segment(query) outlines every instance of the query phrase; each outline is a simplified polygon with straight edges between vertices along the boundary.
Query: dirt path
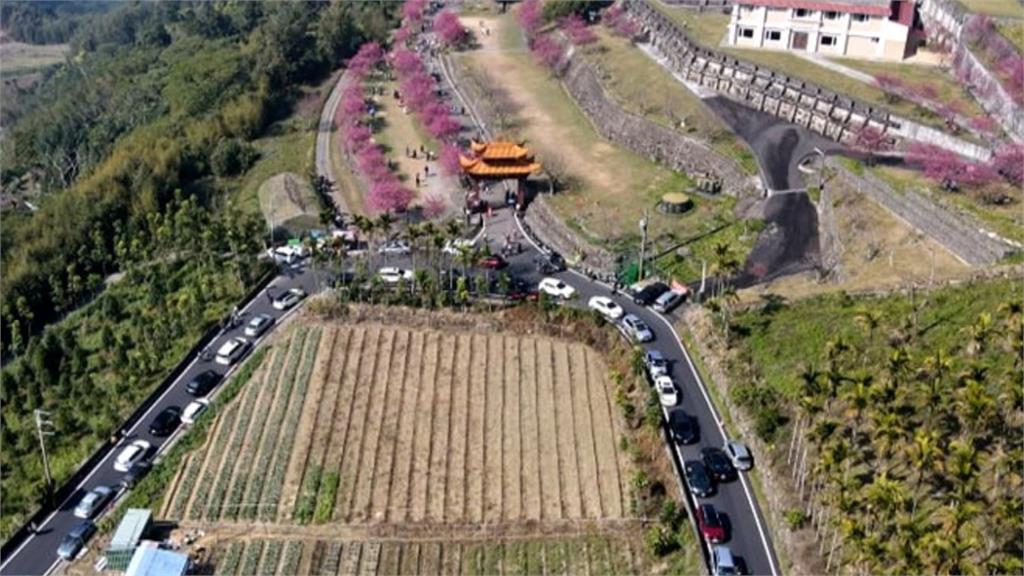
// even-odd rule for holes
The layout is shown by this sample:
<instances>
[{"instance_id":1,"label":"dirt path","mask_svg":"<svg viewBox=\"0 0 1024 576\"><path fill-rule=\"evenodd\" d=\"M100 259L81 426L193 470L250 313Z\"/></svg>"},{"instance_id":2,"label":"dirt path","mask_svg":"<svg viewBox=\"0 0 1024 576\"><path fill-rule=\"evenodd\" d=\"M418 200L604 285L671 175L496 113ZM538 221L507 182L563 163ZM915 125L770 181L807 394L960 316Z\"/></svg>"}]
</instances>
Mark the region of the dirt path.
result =
<instances>
[{"instance_id":1,"label":"dirt path","mask_svg":"<svg viewBox=\"0 0 1024 576\"><path fill-rule=\"evenodd\" d=\"M535 345L531 340L517 342L517 356L519 360L519 372L521 379L521 391L520 398L522 417L521 425L522 429L523 460L522 467L523 478L521 480L523 497L522 516L527 519L538 520L542 519L542 506L541 453L543 449L540 435L540 422Z\"/></svg>"},{"instance_id":2,"label":"dirt path","mask_svg":"<svg viewBox=\"0 0 1024 576\"><path fill-rule=\"evenodd\" d=\"M501 337L499 343L499 352L503 359L503 383L504 397L503 432L502 436L503 446L502 452L503 458L503 520L516 520L522 517L522 430L520 414L521 400L521 378L519 372L519 361L518 338L507 338Z\"/></svg>"},{"instance_id":3,"label":"dirt path","mask_svg":"<svg viewBox=\"0 0 1024 576\"><path fill-rule=\"evenodd\" d=\"M504 438L506 434L504 418L504 380L503 376L504 356L501 346L502 337L489 335L486 339L487 352L487 375L484 384L486 388L486 439L484 448L486 475L484 497L484 523L499 523L503 515L503 466Z\"/></svg>"},{"instance_id":4,"label":"dirt path","mask_svg":"<svg viewBox=\"0 0 1024 576\"><path fill-rule=\"evenodd\" d=\"M442 334L440 342L438 364L434 381L436 388L434 403L434 413L431 434L432 439L431 452L428 519L434 522L444 521L447 502L447 492L454 479L448 473L451 413L451 398L457 338L455 334Z\"/></svg>"},{"instance_id":5,"label":"dirt path","mask_svg":"<svg viewBox=\"0 0 1024 576\"><path fill-rule=\"evenodd\" d=\"M456 360L454 368L452 392L452 416L450 424L450 452L448 472L449 482L445 519L451 522L465 522L468 485L472 480L467 473L469 406L470 389L473 384L470 374L472 357L471 350L472 341L470 335L458 334Z\"/></svg>"},{"instance_id":6,"label":"dirt path","mask_svg":"<svg viewBox=\"0 0 1024 576\"><path fill-rule=\"evenodd\" d=\"M385 329L380 326L371 326L366 328L366 333L360 355L360 360L353 398L350 404L350 412L346 422L347 432L343 444L340 480L335 503L333 516L335 520L352 518L360 476L365 474L362 465L363 446L367 432L368 420L371 398L378 383L373 380L382 347L386 344Z\"/></svg>"},{"instance_id":7,"label":"dirt path","mask_svg":"<svg viewBox=\"0 0 1024 576\"><path fill-rule=\"evenodd\" d=\"M469 410L468 445L466 474L467 482L466 513L465 520L471 522L482 522L484 510L483 492L486 480L484 470L486 390L484 383L486 378L488 358L486 337L474 333L471 337L471 373L469 395Z\"/></svg>"},{"instance_id":8,"label":"dirt path","mask_svg":"<svg viewBox=\"0 0 1024 576\"><path fill-rule=\"evenodd\" d=\"M577 442L576 446L582 495L584 516L596 518L603 517L602 500L596 458L596 443L594 427L590 407L590 393L587 383L585 347L574 344L566 345L568 354L567 363L571 378L569 386L573 393L573 410L575 421Z\"/></svg>"},{"instance_id":9,"label":"dirt path","mask_svg":"<svg viewBox=\"0 0 1024 576\"><path fill-rule=\"evenodd\" d=\"M355 493L352 509L348 517L351 521L365 521L371 517L371 505L382 505L382 503L372 502L373 484L383 480L375 474L378 455L380 451L379 444L385 409L391 409L387 401L388 391L393 385L388 375L392 361L396 337L396 330L390 328L382 331L373 371L369 373L370 382L365 391L368 404L365 409L364 432L361 444L362 448L358 466L359 473L356 478Z\"/></svg>"},{"instance_id":10,"label":"dirt path","mask_svg":"<svg viewBox=\"0 0 1024 576\"><path fill-rule=\"evenodd\" d=\"M300 419L283 484L278 516L290 517L295 505L304 472L312 450L313 438L317 430L316 423L318 411L326 384L331 360L328 356L328 352L333 350L336 333L332 329L329 336L320 340L310 386L303 400L301 413L311 415ZM265 484L264 493L270 488Z\"/></svg>"},{"instance_id":11,"label":"dirt path","mask_svg":"<svg viewBox=\"0 0 1024 576\"><path fill-rule=\"evenodd\" d=\"M584 516L583 503L583 487L580 477L580 469L579 446L576 432L577 422L573 397L575 396L571 382L569 369L568 346L563 342L558 342L553 345L552 361L555 369L555 387L561 462L563 469L563 493L570 517L577 518Z\"/></svg>"},{"instance_id":12,"label":"dirt path","mask_svg":"<svg viewBox=\"0 0 1024 576\"><path fill-rule=\"evenodd\" d=\"M413 467L416 418L403 417L399 419L398 438L396 448L396 456L395 477L392 483L387 520L391 522L403 522L408 520ZM417 413L420 409L417 397L422 386L420 369L425 346L425 333L416 331L412 333L405 375L406 382L401 405L401 415L409 415Z\"/></svg>"},{"instance_id":13,"label":"dirt path","mask_svg":"<svg viewBox=\"0 0 1024 576\"><path fill-rule=\"evenodd\" d=\"M414 466L412 477L410 503L410 519L415 522L424 522L427 517L429 502L431 447L431 434L434 416L434 391L439 350L438 345L440 334L431 332L426 335L426 346L423 357L421 377L419 381L420 389L418 399L419 412L414 440L415 444L413 459Z\"/></svg>"},{"instance_id":14,"label":"dirt path","mask_svg":"<svg viewBox=\"0 0 1024 576\"><path fill-rule=\"evenodd\" d=\"M555 409L554 383L553 379L551 341L544 339L535 340L536 350L536 365L538 369L538 403L540 407L538 414L540 421L540 436L544 442L541 454L543 520L559 519L567 517L567 506L563 500L562 457L558 439L558 427L563 424L558 422L558 415Z\"/></svg>"},{"instance_id":15,"label":"dirt path","mask_svg":"<svg viewBox=\"0 0 1024 576\"><path fill-rule=\"evenodd\" d=\"M366 512L375 521L383 521L388 517L391 507L391 495L396 476L396 455L400 421L409 417L400 408L405 397L406 373L410 352L412 332L403 330L396 335L392 360L387 367L388 389L384 399L385 412L383 419L379 447L380 453L377 458L373 474L374 479L371 506Z\"/></svg>"},{"instance_id":16,"label":"dirt path","mask_svg":"<svg viewBox=\"0 0 1024 576\"><path fill-rule=\"evenodd\" d=\"M651 175L642 159L603 140L594 130L572 100L548 71L536 64L526 49L514 15L486 18L484 23L494 31L490 36L481 36L482 48L457 56L487 82L501 89L513 103L516 118L522 125L520 131L537 151L541 161L555 161L583 182L583 188L599 199L621 197L623 191L643 189ZM467 26L478 26L479 17L468 17L462 19Z\"/></svg>"},{"instance_id":17,"label":"dirt path","mask_svg":"<svg viewBox=\"0 0 1024 576\"><path fill-rule=\"evenodd\" d=\"M586 351L587 382L591 392L590 397L599 403L600 407L594 411L598 416L606 421L609 425L597 428L595 432L600 441L601 448L598 452L599 465L599 474L603 489L602 494L608 496L603 499L604 513L612 517L623 517L629 509L626 482L623 471L632 469L627 456L618 450L618 440L623 433L618 414L611 400L611 382L608 381L606 371L598 356L591 350Z\"/></svg>"}]
</instances>

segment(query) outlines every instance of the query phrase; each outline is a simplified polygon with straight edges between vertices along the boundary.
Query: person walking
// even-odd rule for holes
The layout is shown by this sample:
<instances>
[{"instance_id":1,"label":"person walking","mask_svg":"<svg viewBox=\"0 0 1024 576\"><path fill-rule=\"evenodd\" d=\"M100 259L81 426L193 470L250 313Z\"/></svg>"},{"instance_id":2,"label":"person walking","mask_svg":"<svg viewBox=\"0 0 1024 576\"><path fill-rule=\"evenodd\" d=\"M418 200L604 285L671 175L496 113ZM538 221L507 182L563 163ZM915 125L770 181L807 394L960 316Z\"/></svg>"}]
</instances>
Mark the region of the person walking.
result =
<instances>
[{"instance_id":1,"label":"person walking","mask_svg":"<svg viewBox=\"0 0 1024 576\"><path fill-rule=\"evenodd\" d=\"M415 176L415 185L418 189L420 187L421 183L420 177L418 173L416 173Z\"/></svg>"}]
</instances>

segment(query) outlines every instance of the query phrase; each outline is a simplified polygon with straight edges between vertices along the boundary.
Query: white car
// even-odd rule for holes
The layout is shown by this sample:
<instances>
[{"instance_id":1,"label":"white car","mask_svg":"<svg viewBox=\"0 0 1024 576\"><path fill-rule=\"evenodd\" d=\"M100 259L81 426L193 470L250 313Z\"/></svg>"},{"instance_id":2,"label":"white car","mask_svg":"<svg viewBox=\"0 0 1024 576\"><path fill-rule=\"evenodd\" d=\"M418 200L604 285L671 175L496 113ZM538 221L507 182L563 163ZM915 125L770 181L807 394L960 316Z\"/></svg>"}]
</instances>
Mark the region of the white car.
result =
<instances>
[{"instance_id":1,"label":"white car","mask_svg":"<svg viewBox=\"0 0 1024 576\"><path fill-rule=\"evenodd\" d=\"M288 290L274 299L272 304L274 309L279 310L286 310L294 306L306 296L306 293L302 290L298 288L293 288Z\"/></svg>"},{"instance_id":2,"label":"white car","mask_svg":"<svg viewBox=\"0 0 1024 576\"><path fill-rule=\"evenodd\" d=\"M268 255L278 263L287 264L294 264L306 256L306 251L304 247L300 246L282 246L268 249Z\"/></svg>"},{"instance_id":3,"label":"white car","mask_svg":"<svg viewBox=\"0 0 1024 576\"><path fill-rule=\"evenodd\" d=\"M219 364L229 366L233 364L244 355L249 346L249 342L243 338L239 337L234 337L225 342L216 353L215 361Z\"/></svg>"},{"instance_id":4,"label":"white car","mask_svg":"<svg viewBox=\"0 0 1024 576\"><path fill-rule=\"evenodd\" d=\"M753 461L752 456L747 446L739 442L730 440L725 443L723 450L729 458L736 469L740 471L749 471L753 466Z\"/></svg>"},{"instance_id":5,"label":"white car","mask_svg":"<svg viewBox=\"0 0 1024 576\"><path fill-rule=\"evenodd\" d=\"M194 424L198 417L206 411L209 407L209 401L205 399L198 399L200 400L195 400L188 404L180 416L181 423L187 425Z\"/></svg>"},{"instance_id":6,"label":"white car","mask_svg":"<svg viewBox=\"0 0 1024 576\"><path fill-rule=\"evenodd\" d=\"M124 448L118 455L114 463L114 470L121 472L127 472L136 463L144 459L150 453L151 445L149 442L142 440L136 440Z\"/></svg>"},{"instance_id":7,"label":"white car","mask_svg":"<svg viewBox=\"0 0 1024 576\"><path fill-rule=\"evenodd\" d=\"M464 248L467 249L472 249L475 244L472 240L466 239L456 239L454 240L449 240L445 245L442 250L443 253L451 256L456 256L460 254L460 249Z\"/></svg>"},{"instance_id":8,"label":"white car","mask_svg":"<svg viewBox=\"0 0 1024 576\"><path fill-rule=\"evenodd\" d=\"M666 407L672 407L678 404L679 398L676 387L672 379L664 374L655 378L655 385L661 404Z\"/></svg>"},{"instance_id":9,"label":"white car","mask_svg":"<svg viewBox=\"0 0 1024 576\"><path fill-rule=\"evenodd\" d=\"M273 317L265 314L260 314L253 317L246 325L244 332L245 336L252 338L257 338L263 334L275 321Z\"/></svg>"},{"instance_id":10,"label":"white car","mask_svg":"<svg viewBox=\"0 0 1024 576\"><path fill-rule=\"evenodd\" d=\"M378 277L385 283L392 284L396 284L403 280L409 282L414 279L414 273L410 270L394 267L383 267L378 272Z\"/></svg>"},{"instance_id":11,"label":"white car","mask_svg":"<svg viewBox=\"0 0 1024 576\"><path fill-rule=\"evenodd\" d=\"M556 278L549 277L541 280L538 286L538 290L550 296L565 299L571 299L575 294L575 288Z\"/></svg>"},{"instance_id":12,"label":"white car","mask_svg":"<svg viewBox=\"0 0 1024 576\"><path fill-rule=\"evenodd\" d=\"M593 296L588 303L588 307L600 313L606 318L610 320L617 320L623 316L624 310L615 302L611 298L604 296Z\"/></svg>"},{"instance_id":13,"label":"white car","mask_svg":"<svg viewBox=\"0 0 1024 576\"><path fill-rule=\"evenodd\" d=\"M378 248L378 253L390 255L406 255L411 253L411 248L408 243L402 240L395 240L386 243Z\"/></svg>"}]
</instances>

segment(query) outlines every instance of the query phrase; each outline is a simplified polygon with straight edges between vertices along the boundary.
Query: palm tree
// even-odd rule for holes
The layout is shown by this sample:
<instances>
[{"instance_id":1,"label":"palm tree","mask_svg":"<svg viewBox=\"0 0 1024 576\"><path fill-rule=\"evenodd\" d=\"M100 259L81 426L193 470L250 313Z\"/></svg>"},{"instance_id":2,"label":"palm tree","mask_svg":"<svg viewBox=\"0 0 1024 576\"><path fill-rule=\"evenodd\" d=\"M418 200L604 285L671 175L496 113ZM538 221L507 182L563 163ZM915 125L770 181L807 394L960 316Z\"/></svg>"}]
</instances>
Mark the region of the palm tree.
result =
<instances>
[{"instance_id":1,"label":"palm tree","mask_svg":"<svg viewBox=\"0 0 1024 576\"><path fill-rule=\"evenodd\" d=\"M385 244L390 239L391 229L396 221L395 217L389 212L382 212L377 218L374 227L378 232L382 233ZM387 254L385 254L385 262L387 258Z\"/></svg>"},{"instance_id":2,"label":"palm tree","mask_svg":"<svg viewBox=\"0 0 1024 576\"><path fill-rule=\"evenodd\" d=\"M974 323L965 329L969 335L970 341L966 349L970 355L979 355L984 352L987 342L992 330L993 323L991 314L987 312L981 312Z\"/></svg>"},{"instance_id":3,"label":"palm tree","mask_svg":"<svg viewBox=\"0 0 1024 576\"><path fill-rule=\"evenodd\" d=\"M410 224L406 229L406 237L409 243L411 251L411 265L414 271L416 268L416 257L419 247L420 240L422 240L425 236L425 232L422 226L417 224Z\"/></svg>"},{"instance_id":4,"label":"palm tree","mask_svg":"<svg viewBox=\"0 0 1024 576\"><path fill-rule=\"evenodd\" d=\"M867 334L869 343L873 341L874 332L876 331L880 324L882 316L880 312L876 310L870 310L865 307L860 307L855 316L855 320Z\"/></svg>"},{"instance_id":5,"label":"palm tree","mask_svg":"<svg viewBox=\"0 0 1024 576\"><path fill-rule=\"evenodd\" d=\"M372 253L373 249L372 242L372 236L375 226L373 221L363 215L355 214L352 218L352 224L359 232L361 237L366 240L368 252Z\"/></svg>"},{"instance_id":6,"label":"palm tree","mask_svg":"<svg viewBox=\"0 0 1024 576\"><path fill-rule=\"evenodd\" d=\"M872 374L861 374L852 376L850 385L844 390L844 396L847 403L851 408L853 412L854 420L852 428L852 440L855 447L857 444L857 437L861 427L863 414L864 409L868 407L871 387L873 379Z\"/></svg>"},{"instance_id":7,"label":"palm tree","mask_svg":"<svg viewBox=\"0 0 1024 576\"><path fill-rule=\"evenodd\" d=\"M914 509L916 510L918 499L918 495L926 473L933 471L940 465L942 453L938 446L938 436L933 430L920 430L915 434L913 443L907 449L910 464L917 472L914 490Z\"/></svg>"}]
</instances>

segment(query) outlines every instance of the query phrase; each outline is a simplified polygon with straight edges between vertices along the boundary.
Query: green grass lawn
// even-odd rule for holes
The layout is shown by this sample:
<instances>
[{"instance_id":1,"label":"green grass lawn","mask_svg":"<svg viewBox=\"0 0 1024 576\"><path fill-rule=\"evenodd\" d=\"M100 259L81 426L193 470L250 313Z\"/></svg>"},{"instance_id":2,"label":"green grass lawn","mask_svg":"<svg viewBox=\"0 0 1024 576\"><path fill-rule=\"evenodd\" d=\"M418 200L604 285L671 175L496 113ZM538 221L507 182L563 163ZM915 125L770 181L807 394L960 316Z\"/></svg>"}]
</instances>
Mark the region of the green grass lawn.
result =
<instances>
[{"instance_id":1,"label":"green grass lawn","mask_svg":"<svg viewBox=\"0 0 1024 576\"><path fill-rule=\"evenodd\" d=\"M738 314L733 323L741 329L735 342L758 369L766 384L779 391L788 399L797 400L800 387L799 374L807 363L824 365L824 343L839 336L856 348L865 347L864 364L868 366L884 364L888 352L887 337L911 311L910 296L900 295L881 297L851 297L842 293L816 297L785 305L770 315L754 310ZM925 302L918 315L918 327L925 328L911 352L919 359L939 348L949 351L961 348L966 337L964 330L983 312L995 313L1001 303L1014 299L1019 301L1024 294L1019 280L998 280L944 288L916 296L919 302ZM871 340L855 319L863 307L882 313L882 324ZM992 377L1009 368L1013 360L1011 355L1006 355L993 366Z\"/></svg>"},{"instance_id":2,"label":"green grass lawn","mask_svg":"<svg viewBox=\"0 0 1024 576\"><path fill-rule=\"evenodd\" d=\"M686 132L689 136L704 141L720 153L737 161L748 174L756 174L758 170L755 158L743 142L708 108L698 98L660 66L624 39L610 34L602 28L596 28L600 42L585 52L587 57L598 64L603 73L601 80L611 95L623 108L659 124ZM685 122L685 129L680 126L680 122Z\"/></svg>"},{"instance_id":3,"label":"green grass lawn","mask_svg":"<svg viewBox=\"0 0 1024 576\"><path fill-rule=\"evenodd\" d=\"M973 13L981 14L998 17L1003 17L1024 18L1024 7L1016 0L959 0L959 3Z\"/></svg>"},{"instance_id":4,"label":"green grass lawn","mask_svg":"<svg viewBox=\"0 0 1024 576\"><path fill-rule=\"evenodd\" d=\"M316 131L306 122L299 118L291 117L272 126L266 135L253 142L260 155L256 163L244 174L236 179L238 190L235 200L244 211L253 213L262 214L258 193L261 184L269 178L283 172L292 172L305 178L314 167L314 158Z\"/></svg>"}]
</instances>

